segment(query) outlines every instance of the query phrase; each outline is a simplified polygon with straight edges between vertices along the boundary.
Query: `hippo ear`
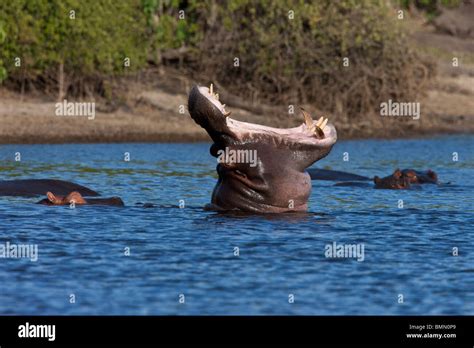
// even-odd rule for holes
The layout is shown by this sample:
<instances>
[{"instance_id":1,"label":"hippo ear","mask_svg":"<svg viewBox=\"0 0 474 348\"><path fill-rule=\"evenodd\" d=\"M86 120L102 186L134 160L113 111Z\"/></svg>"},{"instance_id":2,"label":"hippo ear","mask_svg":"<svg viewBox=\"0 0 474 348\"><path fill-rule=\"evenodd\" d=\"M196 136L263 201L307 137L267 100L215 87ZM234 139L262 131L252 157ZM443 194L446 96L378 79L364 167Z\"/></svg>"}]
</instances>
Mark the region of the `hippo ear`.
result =
<instances>
[{"instance_id":1,"label":"hippo ear","mask_svg":"<svg viewBox=\"0 0 474 348\"><path fill-rule=\"evenodd\" d=\"M74 191L75 192L71 192L67 197L68 201L68 203L80 204L80 205L88 203L86 199L81 195L81 193Z\"/></svg>"},{"instance_id":2,"label":"hippo ear","mask_svg":"<svg viewBox=\"0 0 474 348\"><path fill-rule=\"evenodd\" d=\"M51 192L47 192L47 198L51 203L56 204L58 202L58 198Z\"/></svg>"},{"instance_id":3,"label":"hippo ear","mask_svg":"<svg viewBox=\"0 0 474 348\"><path fill-rule=\"evenodd\" d=\"M73 203L72 202L80 204L84 200L82 196L79 192L75 191L74 191L70 193L65 197L65 201L69 203Z\"/></svg>"},{"instance_id":4,"label":"hippo ear","mask_svg":"<svg viewBox=\"0 0 474 348\"><path fill-rule=\"evenodd\" d=\"M399 179L402 175L402 171L401 173L400 169L397 168L394 172L393 175L396 179Z\"/></svg>"}]
</instances>

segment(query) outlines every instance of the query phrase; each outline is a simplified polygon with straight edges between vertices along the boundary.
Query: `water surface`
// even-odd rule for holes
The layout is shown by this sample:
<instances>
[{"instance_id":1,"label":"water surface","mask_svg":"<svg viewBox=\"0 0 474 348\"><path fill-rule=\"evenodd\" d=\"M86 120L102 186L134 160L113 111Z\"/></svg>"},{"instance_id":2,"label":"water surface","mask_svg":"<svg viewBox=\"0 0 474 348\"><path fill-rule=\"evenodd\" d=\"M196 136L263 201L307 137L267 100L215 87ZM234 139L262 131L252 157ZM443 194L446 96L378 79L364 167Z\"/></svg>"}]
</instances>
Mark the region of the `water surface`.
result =
<instances>
[{"instance_id":1,"label":"water surface","mask_svg":"<svg viewBox=\"0 0 474 348\"><path fill-rule=\"evenodd\" d=\"M376 190L370 187L335 187L329 182L313 182L309 213L271 216L223 215L201 209L209 200L216 180L215 161L209 154L209 144L154 144L0 145L0 168L3 179L52 178L73 181L97 190L107 196L118 195L127 203L125 208L85 206L74 209L36 205L34 198L0 197L0 242L38 244L39 259L35 263L27 259L0 259L0 314L310 314L474 314L474 249L473 236L474 148L472 135L419 140L367 141L339 141L327 158L317 163L317 167L351 172L372 177L387 175L397 168L435 169L441 181L451 184L406 191ZM364 245L364 261L350 258L325 258L325 246L334 242ZM148 208L136 206L140 202L154 203L158 207ZM21 162L14 162L15 152L21 152ZM130 153L131 161L124 161L125 152ZM458 152L459 160L453 161L453 152ZM453 256L453 248L458 248L459 256ZM346 151L350 161L342 160ZM180 303L180 294L184 295L185 303ZM70 303L72 293L76 303ZM127 247L131 255L124 255Z\"/></svg>"}]
</instances>

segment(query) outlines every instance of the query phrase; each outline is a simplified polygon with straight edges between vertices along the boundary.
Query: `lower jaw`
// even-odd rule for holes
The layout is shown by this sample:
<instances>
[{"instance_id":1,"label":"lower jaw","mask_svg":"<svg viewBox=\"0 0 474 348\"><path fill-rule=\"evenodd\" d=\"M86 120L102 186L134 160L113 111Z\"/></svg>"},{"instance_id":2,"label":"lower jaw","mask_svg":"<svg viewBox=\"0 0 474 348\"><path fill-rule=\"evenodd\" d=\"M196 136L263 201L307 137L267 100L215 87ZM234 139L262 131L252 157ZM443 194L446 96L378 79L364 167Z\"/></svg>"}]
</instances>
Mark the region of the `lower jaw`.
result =
<instances>
[{"instance_id":1,"label":"lower jaw","mask_svg":"<svg viewBox=\"0 0 474 348\"><path fill-rule=\"evenodd\" d=\"M289 208L291 207L281 207L264 204L255 203L243 204L234 204L236 205L229 204L223 205L214 201L206 206L206 210L221 211L221 212L234 211L238 211L248 213L260 214L277 213L307 212L308 208L307 203Z\"/></svg>"}]
</instances>

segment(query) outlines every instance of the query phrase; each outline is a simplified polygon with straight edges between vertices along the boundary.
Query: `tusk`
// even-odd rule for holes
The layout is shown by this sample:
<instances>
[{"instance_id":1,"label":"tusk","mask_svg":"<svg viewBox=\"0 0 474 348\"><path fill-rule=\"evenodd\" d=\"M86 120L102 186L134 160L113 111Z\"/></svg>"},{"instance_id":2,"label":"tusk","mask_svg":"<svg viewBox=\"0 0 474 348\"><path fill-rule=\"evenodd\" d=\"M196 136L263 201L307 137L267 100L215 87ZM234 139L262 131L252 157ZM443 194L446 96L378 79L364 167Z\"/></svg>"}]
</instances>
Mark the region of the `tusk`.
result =
<instances>
[{"instance_id":1,"label":"tusk","mask_svg":"<svg viewBox=\"0 0 474 348\"><path fill-rule=\"evenodd\" d=\"M314 133L320 138L324 138L325 135L322 129L318 126L316 126Z\"/></svg>"},{"instance_id":2,"label":"tusk","mask_svg":"<svg viewBox=\"0 0 474 348\"><path fill-rule=\"evenodd\" d=\"M311 128L313 124L313 121L310 115L302 108L300 108L304 117L304 119L305 123L308 128Z\"/></svg>"},{"instance_id":3,"label":"tusk","mask_svg":"<svg viewBox=\"0 0 474 348\"><path fill-rule=\"evenodd\" d=\"M210 94L213 95L213 84L211 83L210 85L210 89L208 90L210 90Z\"/></svg>"},{"instance_id":4,"label":"tusk","mask_svg":"<svg viewBox=\"0 0 474 348\"><path fill-rule=\"evenodd\" d=\"M320 117L316 123L317 126L319 127L322 123L324 119L324 117Z\"/></svg>"},{"instance_id":5,"label":"tusk","mask_svg":"<svg viewBox=\"0 0 474 348\"><path fill-rule=\"evenodd\" d=\"M319 126L321 129L322 130L324 129L328 122L328 121L327 117Z\"/></svg>"}]
</instances>

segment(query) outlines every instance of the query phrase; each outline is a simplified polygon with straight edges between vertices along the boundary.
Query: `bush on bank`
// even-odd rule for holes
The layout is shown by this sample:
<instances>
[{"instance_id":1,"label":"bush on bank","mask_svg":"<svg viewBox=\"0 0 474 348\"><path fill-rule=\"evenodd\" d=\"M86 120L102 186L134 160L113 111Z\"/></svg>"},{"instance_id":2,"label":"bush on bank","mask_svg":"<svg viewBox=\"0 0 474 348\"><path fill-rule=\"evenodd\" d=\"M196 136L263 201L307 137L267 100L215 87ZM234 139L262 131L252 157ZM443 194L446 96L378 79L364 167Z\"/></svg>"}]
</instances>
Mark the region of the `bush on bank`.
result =
<instances>
[{"instance_id":1,"label":"bush on bank","mask_svg":"<svg viewBox=\"0 0 474 348\"><path fill-rule=\"evenodd\" d=\"M430 73L428 66L411 50L405 38L395 9L388 6L386 1L355 0L321 0L316 2L298 1L271 1L231 0L213 10L218 13L212 15L212 5L208 5L208 11L215 20L204 27L207 34L200 43L200 56L198 60L198 69L235 92L250 98L261 98L271 101L292 104L300 101L314 103L321 109L351 118L373 113L375 106L388 99L413 100L421 90ZM235 66L236 58L239 65Z\"/></svg>"},{"instance_id":2,"label":"bush on bank","mask_svg":"<svg viewBox=\"0 0 474 348\"><path fill-rule=\"evenodd\" d=\"M195 76L219 82L232 92L253 99L279 103L310 102L325 110L349 117L356 117L372 111L380 100L415 98L429 75L429 68L410 48L405 39L394 9L383 0L325 0L315 1L291 0L271 1L232 0L224 1L135 0L123 1L103 0L91 1L69 0L16 0L0 3L0 78L9 86L21 90L37 88L47 92L80 95L103 92L102 82L105 78L144 68L151 64L176 64ZM21 58L21 66L16 66L16 58ZM130 67L126 66L125 58L130 60Z\"/></svg>"},{"instance_id":3,"label":"bush on bank","mask_svg":"<svg viewBox=\"0 0 474 348\"><path fill-rule=\"evenodd\" d=\"M59 84L63 83L64 92L79 94L91 93L100 81L102 76L117 74L143 67L146 60L147 41L145 17L142 12L142 5L139 0L119 1L109 0L91 1L69 0L16 0L0 2L0 26L6 35L1 45L1 57L2 63L8 74L8 82L12 85L23 88L38 87L45 90L57 89ZM124 63L126 58L130 58L130 67L126 67Z\"/></svg>"}]
</instances>

